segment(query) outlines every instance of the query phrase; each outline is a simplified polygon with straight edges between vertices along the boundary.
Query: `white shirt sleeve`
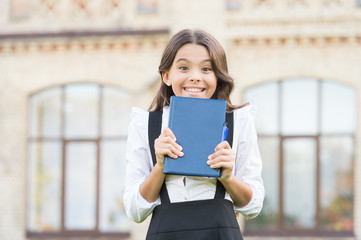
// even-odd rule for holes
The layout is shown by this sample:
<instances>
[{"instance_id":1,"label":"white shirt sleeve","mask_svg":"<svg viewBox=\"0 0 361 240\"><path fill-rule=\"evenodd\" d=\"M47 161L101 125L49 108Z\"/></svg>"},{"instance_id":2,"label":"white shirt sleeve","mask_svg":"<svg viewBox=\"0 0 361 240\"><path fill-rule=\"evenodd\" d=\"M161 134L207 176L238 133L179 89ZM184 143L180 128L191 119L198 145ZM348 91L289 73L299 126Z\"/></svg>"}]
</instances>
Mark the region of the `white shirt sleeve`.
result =
<instances>
[{"instance_id":1,"label":"white shirt sleeve","mask_svg":"<svg viewBox=\"0 0 361 240\"><path fill-rule=\"evenodd\" d=\"M128 131L128 135L126 151L126 176L124 198L125 211L129 218L138 223L144 221L152 212L155 207L160 204L160 200L158 199L154 202L150 203L141 196L139 188L151 171L152 167L152 160L148 142L148 113L138 108L133 108L131 114L131 119Z\"/></svg>"},{"instance_id":2,"label":"white shirt sleeve","mask_svg":"<svg viewBox=\"0 0 361 240\"><path fill-rule=\"evenodd\" d=\"M256 110L254 106L248 106L235 111L235 125L234 131L239 134L234 134L236 142L233 146L236 153L235 174L239 179L249 185L253 192L252 199L246 206L240 207L235 206L235 209L247 218L252 218L258 215L262 209L265 191L261 175L262 167L262 161L257 142L257 135L254 121L254 117Z\"/></svg>"}]
</instances>

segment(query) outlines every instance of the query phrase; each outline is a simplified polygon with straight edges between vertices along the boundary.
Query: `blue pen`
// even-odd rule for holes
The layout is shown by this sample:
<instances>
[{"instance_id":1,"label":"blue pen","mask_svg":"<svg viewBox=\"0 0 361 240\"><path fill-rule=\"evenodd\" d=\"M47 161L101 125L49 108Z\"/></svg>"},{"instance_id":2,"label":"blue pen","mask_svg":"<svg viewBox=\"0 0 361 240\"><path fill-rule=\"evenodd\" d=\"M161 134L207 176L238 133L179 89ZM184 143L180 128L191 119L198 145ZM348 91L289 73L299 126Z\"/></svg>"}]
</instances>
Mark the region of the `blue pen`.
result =
<instances>
[{"instance_id":1,"label":"blue pen","mask_svg":"<svg viewBox=\"0 0 361 240\"><path fill-rule=\"evenodd\" d=\"M226 141L228 133L228 130L227 123L224 123L222 131L222 142L225 141Z\"/></svg>"}]
</instances>

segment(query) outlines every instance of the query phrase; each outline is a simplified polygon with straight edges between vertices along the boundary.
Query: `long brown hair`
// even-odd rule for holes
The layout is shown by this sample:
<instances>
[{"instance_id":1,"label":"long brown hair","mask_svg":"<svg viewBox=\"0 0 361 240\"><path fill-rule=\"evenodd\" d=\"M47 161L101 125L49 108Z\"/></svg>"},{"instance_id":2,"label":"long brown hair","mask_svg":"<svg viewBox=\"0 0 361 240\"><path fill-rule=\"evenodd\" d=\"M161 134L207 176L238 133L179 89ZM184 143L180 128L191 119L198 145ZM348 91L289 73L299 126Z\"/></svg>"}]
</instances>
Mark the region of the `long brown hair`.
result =
<instances>
[{"instance_id":1,"label":"long brown hair","mask_svg":"<svg viewBox=\"0 0 361 240\"><path fill-rule=\"evenodd\" d=\"M198 30L184 29L173 36L168 43L164 50L158 70L162 79L162 73L170 70L177 52L183 45L191 43L203 46L207 49L211 59L212 67L217 79L217 87L211 99L219 99L227 101L227 111L232 111L235 109L245 106L245 104L241 106L233 106L230 99L230 94L234 87L234 80L229 76L226 55L221 45L213 36L202 30ZM174 95L174 93L171 86L168 86L162 81L159 89L148 110L161 111L164 106L169 106L170 102L170 97Z\"/></svg>"}]
</instances>

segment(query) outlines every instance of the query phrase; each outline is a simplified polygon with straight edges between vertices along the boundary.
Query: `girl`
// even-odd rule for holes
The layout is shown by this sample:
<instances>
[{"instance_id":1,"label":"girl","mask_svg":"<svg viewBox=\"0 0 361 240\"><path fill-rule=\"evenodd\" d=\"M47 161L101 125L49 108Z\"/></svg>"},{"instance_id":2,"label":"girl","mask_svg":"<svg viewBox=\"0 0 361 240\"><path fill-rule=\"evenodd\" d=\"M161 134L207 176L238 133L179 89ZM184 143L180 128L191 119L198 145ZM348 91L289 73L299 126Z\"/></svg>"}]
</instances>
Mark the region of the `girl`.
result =
<instances>
[{"instance_id":1,"label":"girl","mask_svg":"<svg viewBox=\"0 0 361 240\"><path fill-rule=\"evenodd\" d=\"M264 197L264 189L261 177L262 164L257 143L257 138L253 118L254 108L248 105L237 106L231 105L230 94L234 85L233 79L229 76L225 52L216 39L204 31L187 29L179 32L172 37L164 51L159 68L162 81L161 86L148 110L155 112L162 111L161 122L161 131L154 143L149 137L153 127L148 127L149 113L136 108L132 109L126 155L127 162L124 201L127 216L136 222L142 222L153 212L152 220L146 239L242 239L238 226L235 222L234 210L250 218L255 217L261 210ZM183 156L182 147L176 141L176 137L168 127L169 107L171 95L196 98L218 99L227 100L227 112L233 112L232 118L234 123L233 132L233 145L227 141L221 142L215 149L214 153L210 155L207 163L212 168L222 168L222 176L217 179L210 178L173 175L167 175L163 173L165 155L175 158ZM229 218L231 226L222 226ZM229 211L229 207L222 207L229 204L233 210Z\"/></svg>"}]
</instances>

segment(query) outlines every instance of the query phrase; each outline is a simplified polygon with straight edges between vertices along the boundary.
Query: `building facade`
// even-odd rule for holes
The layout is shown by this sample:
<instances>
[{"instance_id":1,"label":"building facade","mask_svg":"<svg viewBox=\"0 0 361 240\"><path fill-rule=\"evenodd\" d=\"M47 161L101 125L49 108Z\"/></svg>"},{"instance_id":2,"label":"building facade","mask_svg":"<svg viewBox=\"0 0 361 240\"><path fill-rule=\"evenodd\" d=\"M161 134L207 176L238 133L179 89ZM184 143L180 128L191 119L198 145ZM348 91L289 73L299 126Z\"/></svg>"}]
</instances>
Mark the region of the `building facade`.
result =
<instances>
[{"instance_id":1,"label":"building facade","mask_svg":"<svg viewBox=\"0 0 361 240\"><path fill-rule=\"evenodd\" d=\"M218 0L214 1L154 0L31 0L2 0L0 8L0 239L9 240L42 239L144 239L149 219L141 224L132 223L125 217L122 200L124 184L124 155L130 109L134 106L147 109L160 83L157 69L163 49L171 36L183 28L202 28L214 35L222 44L227 54L229 71L237 83L231 97L234 104L240 104L246 101L258 106L256 122L259 143L264 165L263 174L266 190L264 209L258 217L252 220L238 219L247 239L305 239L361 239L361 141L360 110L361 68L357 67L361 60L361 2L356 0Z\"/></svg>"}]
</instances>

